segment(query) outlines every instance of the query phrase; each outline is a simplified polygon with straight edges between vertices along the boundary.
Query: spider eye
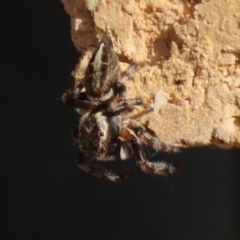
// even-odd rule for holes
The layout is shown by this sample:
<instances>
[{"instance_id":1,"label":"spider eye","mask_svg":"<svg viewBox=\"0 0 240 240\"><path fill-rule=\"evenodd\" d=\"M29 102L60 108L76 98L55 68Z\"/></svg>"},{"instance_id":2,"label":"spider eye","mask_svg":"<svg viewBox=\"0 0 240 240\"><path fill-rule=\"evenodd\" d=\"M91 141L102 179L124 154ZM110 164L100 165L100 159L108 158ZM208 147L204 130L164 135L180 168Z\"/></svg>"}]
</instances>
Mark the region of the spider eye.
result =
<instances>
[{"instance_id":1,"label":"spider eye","mask_svg":"<svg viewBox=\"0 0 240 240\"><path fill-rule=\"evenodd\" d=\"M99 136L102 137L104 136L104 133L103 132L99 132Z\"/></svg>"}]
</instances>

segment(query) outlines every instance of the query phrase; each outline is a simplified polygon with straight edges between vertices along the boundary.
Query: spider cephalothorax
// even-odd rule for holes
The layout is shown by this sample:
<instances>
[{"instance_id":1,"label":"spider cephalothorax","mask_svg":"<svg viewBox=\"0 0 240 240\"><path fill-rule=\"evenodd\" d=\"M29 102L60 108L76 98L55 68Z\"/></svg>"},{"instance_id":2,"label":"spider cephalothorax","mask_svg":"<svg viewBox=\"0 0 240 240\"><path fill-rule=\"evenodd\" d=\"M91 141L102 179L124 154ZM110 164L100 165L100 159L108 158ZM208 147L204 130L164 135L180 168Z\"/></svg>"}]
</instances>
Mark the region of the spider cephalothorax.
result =
<instances>
[{"instance_id":1,"label":"spider cephalothorax","mask_svg":"<svg viewBox=\"0 0 240 240\"><path fill-rule=\"evenodd\" d=\"M94 175L94 176L107 179L111 181L115 181L119 179L127 178L130 174L114 174L94 164L91 160L92 158L101 161L109 161L117 159L126 160L135 155L137 159L137 163L144 172L162 175L173 173L175 168L171 165L164 162L151 162L147 160L143 147L144 145L151 147L157 151L177 151L176 148L166 144L156 137L154 133L137 121L122 115L123 112L127 112L135 107L144 104L140 98L126 99L124 94L125 90L124 82L137 66L133 65L124 73L120 72L118 60L117 56L107 42L102 41L92 57L87 68L85 76L81 84L75 90L66 92L62 98L63 102L78 109L83 113L78 127L74 133L74 137L81 151L87 158L78 159L77 163L79 168ZM80 91L84 86L85 92Z\"/></svg>"},{"instance_id":2,"label":"spider cephalothorax","mask_svg":"<svg viewBox=\"0 0 240 240\"><path fill-rule=\"evenodd\" d=\"M104 115L106 111L104 109L96 112L95 109L83 115L81 119L80 119L77 137L77 142L81 151L87 154L95 157L99 159L104 159L108 158L115 149L114 141L116 140L121 129L121 121L120 116L115 116L109 117ZM101 108L106 106L99 106L97 108Z\"/></svg>"}]
</instances>

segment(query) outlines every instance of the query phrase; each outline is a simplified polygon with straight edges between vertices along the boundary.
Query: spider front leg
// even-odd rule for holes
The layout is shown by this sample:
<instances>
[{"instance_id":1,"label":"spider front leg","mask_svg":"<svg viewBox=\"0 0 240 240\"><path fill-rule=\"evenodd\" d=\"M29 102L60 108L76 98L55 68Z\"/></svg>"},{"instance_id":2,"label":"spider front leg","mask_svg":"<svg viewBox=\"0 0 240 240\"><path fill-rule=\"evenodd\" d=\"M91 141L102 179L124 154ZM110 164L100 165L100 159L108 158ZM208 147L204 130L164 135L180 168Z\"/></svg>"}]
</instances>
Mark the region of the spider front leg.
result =
<instances>
[{"instance_id":1,"label":"spider front leg","mask_svg":"<svg viewBox=\"0 0 240 240\"><path fill-rule=\"evenodd\" d=\"M121 180L127 179L131 177L132 177L132 173L127 173L117 174L107 170L107 169L100 166L91 162L88 161L90 160L78 159L77 162L77 166L82 170L93 175L95 177L107 180L114 182Z\"/></svg>"},{"instance_id":2,"label":"spider front leg","mask_svg":"<svg viewBox=\"0 0 240 240\"><path fill-rule=\"evenodd\" d=\"M165 176L171 174L173 174L175 170L175 167L170 164L167 163L162 161L163 162L151 162L147 160L144 152L143 149L140 139L136 138L135 137L132 141L132 143L133 149L135 154L139 160L137 163L140 167L143 172L159 175L163 175Z\"/></svg>"}]
</instances>

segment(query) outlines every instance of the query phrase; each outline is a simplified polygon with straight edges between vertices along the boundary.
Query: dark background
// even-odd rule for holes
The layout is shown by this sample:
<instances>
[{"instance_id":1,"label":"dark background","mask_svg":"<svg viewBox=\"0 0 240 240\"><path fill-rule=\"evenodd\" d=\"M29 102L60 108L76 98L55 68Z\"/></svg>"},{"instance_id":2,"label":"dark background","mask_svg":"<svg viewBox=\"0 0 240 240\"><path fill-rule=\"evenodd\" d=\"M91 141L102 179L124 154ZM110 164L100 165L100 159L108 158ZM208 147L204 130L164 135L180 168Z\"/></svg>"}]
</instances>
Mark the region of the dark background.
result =
<instances>
[{"instance_id":1,"label":"dark background","mask_svg":"<svg viewBox=\"0 0 240 240\"><path fill-rule=\"evenodd\" d=\"M74 47L70 35L70 19L59 0L48 1L27 0L23 1L1 1L0 11L1 25L1 92L0 97L1 121L0 164L1 174L1 224L0 239L42 239L47 240L70 239L140 239L240 239L239 222L239 187L240 149L223 150L215 148L201 148L185 150L177 155L159 153L155 158L173 161L182 160L184 164L175 175L164 178L144 174L138 169L133 160L128 163L107 165L121 169L131 169L136 173L135 178L119 183L113 183L97 179L82 172L74 165L77 152L70 134L71 129L76 126L78 119L77 113L63 105L59 100L63 92L73 84L70 74L78 60L79 54Z\"/></svg>"}]
</instances>

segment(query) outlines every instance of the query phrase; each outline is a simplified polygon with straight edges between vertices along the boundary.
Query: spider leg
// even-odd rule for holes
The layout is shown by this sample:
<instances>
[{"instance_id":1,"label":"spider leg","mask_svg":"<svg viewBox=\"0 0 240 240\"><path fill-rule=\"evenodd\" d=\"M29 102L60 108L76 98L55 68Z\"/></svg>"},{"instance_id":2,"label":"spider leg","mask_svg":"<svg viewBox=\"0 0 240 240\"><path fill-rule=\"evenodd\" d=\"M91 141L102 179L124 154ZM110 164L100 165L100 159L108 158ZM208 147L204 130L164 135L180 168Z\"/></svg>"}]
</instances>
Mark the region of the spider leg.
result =
<instances>
[{"instance_id":1,"label":"spider leg","mask_svg":"<svg viewBox=\"0 0 240 240\"><path fill-rule=\"evenodd\" d=\"M118 93L120 97L124 99L126 97L127 93L126 86L123 84L118 82L116 85L116 96Z\"/></svg>"},{"instance_id":2,"label":"spider leg","mask_svg":"<svg viewBox=\"0 0 240 240\"><path fill-rule=\"evenodd\" d=\"M165 176L169 174L173 174L175 170L175 167L172 165L162 161L163 162L151 162L147 160L144 152L143 149L140 139L136 138L134 138L132 142L133 148L135 154L139 160L137 163L140 167L143 172L159 175L163 175Z\"/></svg>"},{"instance_id":3,"label":"spider leg","mask_svg":"<svg viewBox=\"0 0 240 240\"><path fill-rule=\"evenodd\" d=\"M143 66L143 63L136 63L129 65L127 69L118 76L118 80L117 84L116 93L120 95L123 99L124 97L125 99L127 92L126 88L125 83L134 72L138 69Z\"/></svg>"},{"instance_id":4,"label":"spider leg","mask_svg":"<svg viewBox=\"0 0 240 240\"><path fill-rule=\"evenodd\" d=\"M120 78L118 82L122 84L126 84L125 83L129 78L137 69L140 65L135 63L136 64L133 64L129 65L127 69L122 73L120 74L119 78Z\"/></svg>"},{"instance_id":5,"label":"spider leg","mask_svg":"<svg viewBox=\"0 0 240 240\"><path fill-rule=\"evenodd\" d=\"M119 156L121 160L126 161L124 160L129 160L131 157L133 152L131 142L129 141L127 142L125 142L121 143L120 151L119 152Z\"/></svg>"},{"instance_id":6,"label":"spider leg","mask_svg":"<svg viewBox=\"0 0 240 240\"><path fill-rule=\"evenodd\" d=\"M100 166L91 162L88 161L90 160L77 159L77 166L82 170L93 175L95 177L111 181L114 182L118 182L116 181L127 179L132 177L134 175L131 173L125 173L117 174L108 170L107 169Z\"/></svg>"},{"instance_id":7,"label":"spider leg","mask_svg":"<svg viewBox=\"0 0 240 240\"><path fill-rule=\"evenodd\" d=\"M138 105L142 105L143 104L142 99L138 98L135 98L131 99L123 99L119 101L114 101L110 103L109 102L105 102L99 103L96 107L92 109L91 113L94 114L98 112L102 111L103 115L109 117L116 116L120 114L120 113L131 109L131 107Z\"/></svg>"},{"instance_id":8,"label":"spider leg","mask_svg":"<svg viewBox=\"0 0 240 240\"><path fill-rule=\"evenodd\" d=\"M109 105L104 112L104 115L109 117L119 115L120 113L125 111L129 109L134 106L141 105L143 104L142 99L138 98L135 98L131 99L123 99L119 101L114 101L111 103Z\"/></svg>"},{"instance_id":9,"label":"spider leg","mask_svg":"<svg viewBox=\"0 0 240 240\"><path fill-rule=\"evenodd\" d=\"M72 90L69 90L63 94L61 100L62 98L62 102L67 105L72 107L82 109L87 111L93 109L96 105L97 107L98 102L88 100L84 99L80 99L81 95L77 98Z\"/></svg>"},{"instance_id":10,"label":"spider leg","mask_svg":"<svg viewBox=\"0 0 240 240\"><path fill-rule=\"evenodd\" d=\"M179 149L176 147L169 144L165 143L154 134L154 132L144 126L140 123L134 120L130 120L129 123L130 128L132 129L142 142L145 145L150 146L157 151L174 152L179 152Z\"/></svg>"}]
</instances>

